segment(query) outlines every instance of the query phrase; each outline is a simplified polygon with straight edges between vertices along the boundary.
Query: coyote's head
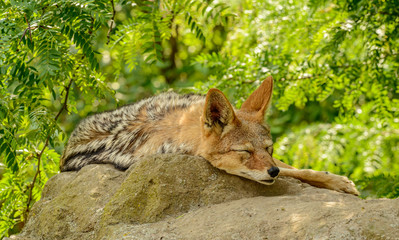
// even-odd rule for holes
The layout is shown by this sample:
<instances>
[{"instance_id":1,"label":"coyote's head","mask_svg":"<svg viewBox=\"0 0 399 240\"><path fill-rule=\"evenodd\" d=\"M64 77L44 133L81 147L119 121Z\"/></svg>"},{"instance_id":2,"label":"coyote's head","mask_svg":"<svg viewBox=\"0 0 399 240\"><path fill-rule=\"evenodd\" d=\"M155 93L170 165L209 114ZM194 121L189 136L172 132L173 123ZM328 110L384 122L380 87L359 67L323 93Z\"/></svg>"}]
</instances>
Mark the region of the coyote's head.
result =
<instances>
[{"instance_id":1,"label":"coyote's head","mask_svg":"<svg viewBox=\"0 0 399 240\"><path fill-rule=\"evenodd\" d=\"M208 160L212 165L229 173L257 181L263 184L272 184L279 173L279 169L276 165L272 157L273 151L273 144L269 128L264 122L264 116L270 102L272 94L273 82L272 77L268 77L248 98L242 105L241 110L234 110L232 106L222 92L217 89L210 89L207 94L204 110L201 120L202 132L202 136L199 155Z\"/></svg>"}]
</instances>

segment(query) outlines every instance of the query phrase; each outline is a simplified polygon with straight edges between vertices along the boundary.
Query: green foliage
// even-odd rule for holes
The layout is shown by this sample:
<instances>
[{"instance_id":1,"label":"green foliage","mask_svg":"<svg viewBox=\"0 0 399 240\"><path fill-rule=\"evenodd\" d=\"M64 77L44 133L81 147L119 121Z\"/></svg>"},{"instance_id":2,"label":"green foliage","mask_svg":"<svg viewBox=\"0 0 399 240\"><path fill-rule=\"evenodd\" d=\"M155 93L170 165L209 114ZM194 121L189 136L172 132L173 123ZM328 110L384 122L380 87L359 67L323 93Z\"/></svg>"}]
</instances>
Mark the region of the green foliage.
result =
<instances>
[{"instance_id":1,"label":"green foliage","mask_svg":"<svg viewBox=\"0 0 399 240\"><path fill-rule=\"evenodd\" d=\"M366 176L356 181L357 187L361 189L361 197L368 197L379 198L383 197L388 198L397 198L399 195L399 177L394 174L387 174L381 173L383 174L375 174L371 176Z\"/></svg>"},{"instance_id":2,"label":"green foliage","mask_svg":"<svg viewBox=\"0 0 399 240\"><path fill-rule=\"evenodd\" d=\"M157 61L161 63L166 60L163 53L165 43L175 36L171 34L177 35L179 26L185 29L189 29L195 38L204 43L206 42L205 34L209 32L215 25L222 24L226 24L229 18L235 17L228 10L228 6L223 3L218 3L215 1L199 1L195 0L173 1L134 1L131 8L127 13L129 17L121 21L121 27L118 28L116 33L113 37L113 51L115 55L114 61L120 66L125 67L120 63L127 62L131 71L139 62L138 56L144 56L144 63L151 64Z\"/></svg>"},{"instance_id":3,"label":"green foliage","mask_svg":"<svg viewBox=\"0 0 399 240\"><path fill-rule=\"evenodd\" d=\"M310 168L316 170L327 170L338 174L347 176L356 182L361 191L362 197L389 197L393 198L399 196L399 186L397 181L399 169L399 125L396 123L388 124L380 119L369 118L371 107L366 105L354 116L357 118L348 123L320 124L313 124L309 126L296 128L290 133L281 137L275 145L275 154L277 158L298 168ZM384 191L379 186L384 185Z\"/></svg>"},{"instance_id":4,"label":"green foliage","mask_svg":"<svg viewBox=\"0 0 399 240\"><path fill-rule=\"evenodd\" d=\"M32 204L40 199L41 191L48 178L57 173L62 146L66 139L63 127L67 127L59 124L59 119L66 119L65 113L76 113L85 106L83 113L95 111L100 98L110 98L112 92L110 82L126 73L125 69L126 65L131 69L139 63L151 66L155 63L162 64L165 58L164 47L173 34L177 34L177 26L190 30L192 35L202 44L206 43L206 34L210 32L206 27L226 23L233 15L229 13L227 4L210 1L149 1L145 0L130 2L125 1L61 0L41 0L39 1L3 1L0 5L0 64L0 160L3 173L0 180L0 198L1 206L0 238L17 231L24 224ZM104 69L108 66L100 65L100 51L112 52L113 64L111 74L104 75ZM121 20L116 17L118 11L125 18ZM110 47L102 45L106 42L110 42Z\"/></svg>"},{"instance_id":5,"label":"green foliage","mask_svg":"<svg viewBox=\"0 0 399 240\"><path fill-rule=\"evenodd\" d=\"M317 1L308 3L300 1L292 1L285 3L278 1L243 1L246 10L240 13L240 22L234 26L226 43L219 53L206 54L196 59L199 63L214 69L211 73L211 83L197 83L197 90L202 91L210 85L226 86L226 88L242 89L242 83L257 83L239 93L244 97L259 84L258 80L270 75L276 79L275 90L276 107L280 110L287 110L291 104L303 109L308 101L323 101L334 95L334 105L342 114L350 118L363 103L372 102L375 108L372 114L384 115L384 119L391 119L399 117L397 105L399 90L397 86L398 72L398 26L397 17L399 13L395 5L398 1Z\"/></svg>"},{"instance_id":6,"label":"green foliage","mask_svg":"<svg viewBox=\"0 0 399 240\"><path fill-rule=\"evenodd\" d=\"M67 0L11 1L0 1L0 203L0 238L19 231L23 225L33 203L38 200L45 182L58 171L58 162L67 136L79 120L91 113L112 108L173 87L185 91L205 92L213 86L223 90L238 107L266 76L271 75L275 78L273 103L268 120L272 127L272 133L276 139L276 156L298 167L310 167L350 176L358 184L363 197L398 197L398 109L399 30L397 0L348 1L334 0L329 1L297 0L289 1L237 0L233 1L209 0L97 0Z\"/></svg>"},{"instance_id":7,"label":"green foliage","mask_svg":"<svg viewBox=\"0 0 399 240\"><path fill-rule=\"evenodd\" d=\"M83 94L89 92L88 99L93 99L93 92L102 95L107 92L107 88L98 72L99 64L92 43L96 31L105 24L109 18L108 2L100 1L6 1L2 3L0 30L0 81L1 85L0 112L1 119L0 130L0 159L3 164L3 171L0 183L0 200L2 204L1 210L0 237L6 236L19 228L25 221L31 205L40 198L41 190L48 178L57 173L60 153L54 151L54 147L65 140L65 135L57 121L63 111L77 111L74 107L74 98L70 92L71 88L80 89Z\"/></svg>"},{"instance_id":8,"label":"green foliage","mask_svg":"<svg viewBox=\"0 0 399 240\"><path fill-rule=\"evenodd\" d=\"M193 63L210 68L209 82L196 82L194 86L198 92L203 92L210 87L216 87L229 93L238 108L247 95L255 89L266 76L271 75L275 78L274 93L274 105L269 116L272 132L277 139L275 150L278 157L298 167L325 170L349 176L358 183L363 196L386 197L399 197L395 180L399 165L398 146L399 110L398 65L399 21L398 1L333 1L240 1L232 6L232 11L246 10L240 12L239 20L231 29L224 45L218 52L204 53L196 57ZM393 191L381 191L377 189L380 184ZM327 118L329 124L313 123Z\"/></svg>"}]
</instances>

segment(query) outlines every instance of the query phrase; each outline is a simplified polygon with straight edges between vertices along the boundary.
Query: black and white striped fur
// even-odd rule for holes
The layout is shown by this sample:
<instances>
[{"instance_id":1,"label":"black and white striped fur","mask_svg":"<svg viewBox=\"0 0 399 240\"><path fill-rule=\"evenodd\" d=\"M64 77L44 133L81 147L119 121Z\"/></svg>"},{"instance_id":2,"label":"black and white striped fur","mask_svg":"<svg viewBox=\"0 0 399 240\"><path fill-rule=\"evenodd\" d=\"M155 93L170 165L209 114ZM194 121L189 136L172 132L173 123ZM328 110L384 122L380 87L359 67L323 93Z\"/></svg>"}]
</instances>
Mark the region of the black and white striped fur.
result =
<instances>
[{"instance_id":1,"label":"black and white striped fur","mask_svg":"<svg viewBox=\"0 0 399 240\"><path fill-rule=\"evenodd\" d=\"M186 144L176 143L172 136L164 138L161 144L157 147L155 153L153 146L146 151L144 151L149 138L156 137L158 132L166 130L157 124L174 111L187 109L191 106L197 104L203 105L205 101L205 96L192 94L180 95L173 92L166 92L159 95L146 99L140 101L134 104L124 106L115 110L92 115L81 121L71 135L69 141L61 159L61 171L79 170L84 166L88 164L103 164L110 163L120 169L126 169L144 154L169 153L190 153L193 147ZM140 147L141 151L137 151Z\"/></svg>"}]
</instances>

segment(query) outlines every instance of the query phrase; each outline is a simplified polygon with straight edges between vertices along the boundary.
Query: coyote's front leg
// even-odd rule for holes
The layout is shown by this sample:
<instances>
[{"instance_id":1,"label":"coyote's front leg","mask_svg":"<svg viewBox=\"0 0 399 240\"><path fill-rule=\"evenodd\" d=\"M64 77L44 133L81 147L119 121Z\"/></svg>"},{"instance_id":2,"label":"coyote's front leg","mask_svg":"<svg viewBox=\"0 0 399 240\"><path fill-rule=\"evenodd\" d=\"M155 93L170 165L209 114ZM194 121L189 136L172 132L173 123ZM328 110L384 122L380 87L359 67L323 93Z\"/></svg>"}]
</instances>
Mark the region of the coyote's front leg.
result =
<instances>
[{"instance_id":1,"label":"coyote's front leg","mask_svg":"<svg viewBox=\"0 0 399 240\"><path fill-rule=\"evenodd\" d=\"M348 193L356 195L359 195L359 193L355 186L353 182L346 177L326 172L317 171L309 169L297 169L282 162L276 159L273 159L276 163L280 170L279 176L286 176L295 178L301 181L317 187L330 189L335 191Z\"/></svg>"}]
</instances>

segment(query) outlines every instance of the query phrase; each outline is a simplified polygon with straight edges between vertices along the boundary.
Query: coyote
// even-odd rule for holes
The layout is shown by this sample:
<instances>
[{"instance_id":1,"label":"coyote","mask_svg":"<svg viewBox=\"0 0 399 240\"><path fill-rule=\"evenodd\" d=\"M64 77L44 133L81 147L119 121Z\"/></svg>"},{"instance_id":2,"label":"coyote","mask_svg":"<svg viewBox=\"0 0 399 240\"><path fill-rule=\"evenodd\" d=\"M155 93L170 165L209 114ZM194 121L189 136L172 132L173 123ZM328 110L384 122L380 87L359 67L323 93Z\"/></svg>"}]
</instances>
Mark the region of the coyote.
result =
<instances>
[{"instance_id":1,"label":"coyote","mask_svg":"<svg viewBox=\"0 0 399 240\"><path fill-rule=\"evenodd\" d=\"M200 156L210 162L213 166L229 173L253 180L266 185L273 184L278 176L286 176L295 178L315 186L352 194L358 195L358 191L352 181L345 177L325 172L321 172L308 169L300 170L273 158L273 144L269 127L264 122L264 117L272 96L273 81L272 77L268 77L248 98L242 105L240 110L234 109L223 93L217 89L210 89L206 96L193 94L181 95L171 92L167 92L112 111L95 114L83 120L76 128L72 134L62 156L60 164L61 171L69 171L78 170L88 164L113 164L116 168L124 170L130 166L138 159L145 155L168 153L179 153Z\"/></svg>"}]
</instances>

